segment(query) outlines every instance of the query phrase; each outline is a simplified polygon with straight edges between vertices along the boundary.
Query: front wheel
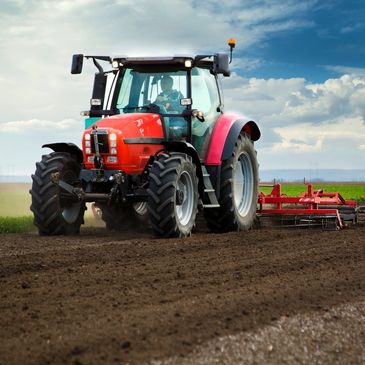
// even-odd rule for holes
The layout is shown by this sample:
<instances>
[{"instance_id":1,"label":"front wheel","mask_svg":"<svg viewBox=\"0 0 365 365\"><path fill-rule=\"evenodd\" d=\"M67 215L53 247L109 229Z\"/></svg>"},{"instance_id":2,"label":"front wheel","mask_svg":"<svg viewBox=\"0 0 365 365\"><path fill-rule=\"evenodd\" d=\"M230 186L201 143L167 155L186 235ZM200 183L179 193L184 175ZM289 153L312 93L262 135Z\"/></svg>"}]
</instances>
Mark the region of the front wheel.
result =
<instances>
[{"instance_id":1,"label":"front wheel","mask_svg":"<svg viewBox=\"0 0 365 365\"><path fill-rule=\"evenodd\" d=\"M80 165L69 153L63 152L54 152L50 154L42 156L42 160L36 164L36 169L35 173L32 177L33 183L30 192L32 199L31 209L34 215L34 223L38 228L40 235L78 234L83 220L84 212L86 208L84 203L76 201L66 193L63 192L59 186L52 182L52 174L58 172L61 180L74 186L78 186L79 180Z\"/></svg>"},{"instance_id":2,"label":"front wheel","mask_svg":"<svg viewBox=\"0 0 365 365\"><path fill-rule=\"evenodd\" d=\"M236 230L247 230L253 226L256 218L257 203L258 197L258 166L256 154L252 141L246 135L240 135L236 142L232 156L226 160L222 162L221 171L219 208L209 209L205 209L205 215L208 227L214 231L222 232Z\"/></svg>"},{"instance_id":3,"label":"front wheel","mask_svg":"<svg viewBox=\"0 0 365 365\"><path fill-rule=\"evenodd\" d=\"M198 201L198 180L196 176L196 168L189 155L178 153L158 155L152 166L149 179L148 200L148 209L151 225L155 235L163 237L180 237L190 235L195 223Z\"/></svg>"}]
</instances>

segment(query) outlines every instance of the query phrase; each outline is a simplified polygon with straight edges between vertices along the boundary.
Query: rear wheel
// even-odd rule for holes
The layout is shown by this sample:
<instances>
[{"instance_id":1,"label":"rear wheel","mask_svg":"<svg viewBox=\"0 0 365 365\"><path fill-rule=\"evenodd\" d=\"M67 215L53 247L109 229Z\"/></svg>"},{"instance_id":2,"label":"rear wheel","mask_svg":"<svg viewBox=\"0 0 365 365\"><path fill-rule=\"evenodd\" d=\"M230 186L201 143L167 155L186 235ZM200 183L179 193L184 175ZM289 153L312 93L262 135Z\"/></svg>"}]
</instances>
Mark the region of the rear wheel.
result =
<instances>
[{"instance_id":1,"label":"rear wheel","mask_svg":"<svg viewBox=\"0 0 365 365\"><path fill-rule=\"evenodd\" d=\"M32 177L33 183L30 192L32 199L31 209L34 214L34 223L38 228L39 234L44 235L78 234L83 220L84 212L86 208L84 203L76 201L68 194L63 192L59 186L52 182L52 174L58 172L60 179L74 186L79 185L79 179L80 165L69 153L63 152L55 152L48 155L42 156L42 160L36 164L36 169L35 173Z\"/></svg>"},{"instance_id":2,"label":"rear wheel","mask_svg":"<svg viewBox=\"0 0 365 365\"><path fill-rule=\"evenodd\" d=\"M247 230L255 224L258 194L258 166L256 154L252 141L246 136L240 135L236 143L232 156L223 162L221 168L220 195L219 203L221 208L213 209L206 209L204 212L209 229L220 232L235 230Z\"/></svg>"},{"instance_id":3,"label":"rear wheel","mask_svg":"<svg viewBox=\"0 0 365 365\"><path fill-rule=\"evenodd\" d=\"M157 236L168 237L175 237L188 236L194 227L197 210L198 200L198 180L196 176L196 168L192 161L191 157L185 154L175 153L169 154L162 154L158 156L153 165L150 173L148 195L148 208L149 216L153 231Z\"/></svg>"}]
</instances>

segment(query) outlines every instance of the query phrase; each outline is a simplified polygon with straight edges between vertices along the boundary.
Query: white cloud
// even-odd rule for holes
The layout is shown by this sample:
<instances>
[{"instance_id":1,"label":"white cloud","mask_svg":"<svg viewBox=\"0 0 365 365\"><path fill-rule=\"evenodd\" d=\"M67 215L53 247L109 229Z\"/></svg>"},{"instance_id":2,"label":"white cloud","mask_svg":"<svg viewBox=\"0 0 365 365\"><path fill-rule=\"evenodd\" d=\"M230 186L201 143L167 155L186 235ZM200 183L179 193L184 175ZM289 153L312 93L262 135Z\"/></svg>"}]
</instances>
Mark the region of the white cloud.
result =
<instances>
[{"instance_id":1,"label":"white cloud","mask_svg":"<svg viewBox=\"0 0 365 365\"><path fill-rule=\"evenodd\" d=\"M292 153L313 152L321 152L325 143L332 142L336 143L336 140L347 140L354 150L359 149L363 149L361 144L365 139L365 127L364 120L360 117L354 117L318 124L310 123L290 125L283 127L274 128L274 132L278 134L283 140L279 143L275 143L272 149L273 152L282 152L286 150Z\"/></svg>"},{"instance_id":2,"label":"white cloud","mask_svg":"<svg viewBox=\"0 0 365 365\"><path fill-rule=\"evenodd\" d=\"M350 33L358 30L365 27L365 22L356 22L358 23L353 23L350 25L342 27L340 30L341 33L344 34Z\"/></svg>"},{"instance_id":3,"label":"white cloud","mask_svg":"<svg viewBox=\"0 0 365 365\"><path fill-rule=\"evenodd\" d=\"M223 84L226 88L225 97L227 108L235 110L243 110L254 118L259 119L265 124L269 123L273 126L286 125L292 123L320 123L335 120L341 116L346 117L359 115L365 118L365 78L344 75L336 79L329 79L322 83L308 83L304 78L278 79L261 79L253 78L247 79L234 74L231 79L223 80Z\"/></svg>"},{"instance_id":4,"label":"white cloud","mask_svg":"<svg viewBox=\"0 0 365 365\"><path fill-rule=\"evenodd\" d=\"M71 129L78 122L72 119L63 120L56 122L47 120L31 119L32 120L16 121L6 122L1 124L1 129L3 133L18 134L27 134L37 132L37 133L41 132L58 131L66 131Z\"/></svg>"},{"instance_id":5,"label":"white cloud","mask_svg":"<svg viewBox=\"0 0 365 365\"><path fill-rule=\"evenodd\" d=\"M358 115L365 116L365 106L363 97L365 96L365 79L358 78L348 75L344 75L337 79L329 79L320 84L307 84L300 90L292 94L279 116L297 122L321 122L325 120L331 120L336 119L340 116Z\"/></svg>"},{"instance_id":6,"label":"white cloud","mask_svg":"<svg viewBox=\"0 0 365 365\"><path fill-rule=\"evenodd\" d=\"M301 78L279 79L271 79L243 78L236 74L232 74L231 78L223 80L224 91L226 109L238 111L243 111L253 118L261 121L261 123L273 123L272 118L278 119L276 116L280 114L283 110L290 97L299 90L303 90L306 84L305 79Z\"/></svg>"},{"instance_id":7,"label":"white cloud","mask_svg":"<svg viewBox=\"0 0 365 365\"><path fill-rule=\"evenodd\" d=\"M362 168L365 160L365 102L365 78L361 77L346 75L320 83L309 83L304 78L281 79L270 79L244 78L233 73L232 77L223 81L225 88L226 110L239 111L257 121L262 131L262 136L258 144L260 164L262 168L280 167L285 168L304 168L319 164L323 166L337 168L342 166L349 168Z\"/></svg>"},{"instance_id":8,"label":"white cloud","mask_svg":"<svg viewBox=\"0 0 365 365\"><path fill-rule=\"evenodd\" d=\"M42 120L37 119L8 122L0 124L1 129L0 140L1 151L6 151L9 157L3 160L0 166L0 174L9 175L29 175L34 172L35 162L40 160L42 155L51 151L48 149L43 149L42 145L49 143L60 142L72 142L79 146L81 145L81 140L83 129L83 122L80 117L80 120L67 119L58 121Z\"/></svg>"},{"instance_id":9,"label":"white cloud","mask_svg":"<svg viewBox=\"0 0 365 365\"><path fill-rule=\"evenodd\" d=\"M325 66L325 68L331 71L334 71L340 74L348 74L352 76L356 76L363 77L365 76L365 68L354 67L350 67L338 65L334 66L329 65Z\"/></svg>"}]
</instances>

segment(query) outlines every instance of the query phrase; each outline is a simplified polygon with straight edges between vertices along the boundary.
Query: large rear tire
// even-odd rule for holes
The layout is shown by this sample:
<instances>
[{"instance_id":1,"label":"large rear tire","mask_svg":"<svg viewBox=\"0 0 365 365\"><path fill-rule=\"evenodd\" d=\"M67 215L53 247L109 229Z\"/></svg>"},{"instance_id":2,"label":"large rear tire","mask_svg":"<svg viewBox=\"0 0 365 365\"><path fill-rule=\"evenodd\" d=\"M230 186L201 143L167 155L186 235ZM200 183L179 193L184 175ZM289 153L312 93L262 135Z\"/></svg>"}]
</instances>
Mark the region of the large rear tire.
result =
<instances>
[{"instance_id":1,"label":"large rear tire","mask_svg":"<svg viewBox=\"0 0 365 365\"><path fill-rule=\"evenodd\" d=\"M60 179L74 186L78 186L79 182L79 174L81 166L69 153L63 152L54 152L50 154L42 156L42 160L36 163L36 170L32 177L33 183L30 192L32 199L31 209L34 215L34 224L38 227L39 235L59 235L63 234L67 235L79 233L80 227L84 222L83 220L84 212L86 208L84 203L80 202L76 202L70 198L68 194L63 193L60 187L52 181L52 174L58 172Z\"/></svg>"},{"instance_id":2,"label":"large rear tire","mask_svg":"<svg viewBox=\"0 0 365 365\"><path fill-rule=\"evenodd\" d=\"M190 235L195 223L198 201L198 180L196 174L196 168L190 156L181 153L159 154L152 166L149 179L148 198L148 209L151 226L156 236L165 237L182 237Z\"/></svg>"},{"instance_id":3,"label":"large rear tire","mask_svg":"<svg viewBox=\"0 0 365 365\"><path fill-rule=\"evenodd\" d=\"M211 231L224 232L235 230L249 230L254 224L256 219L256 215L258 195L258 166L256 154L252 141L246 135L240 135L236 142L234 150L231 157L222 162L221 170L220 191L220 199L219 197L220 208L205 209L204 212L208 227Z\"/></svg>"}]
</instances>

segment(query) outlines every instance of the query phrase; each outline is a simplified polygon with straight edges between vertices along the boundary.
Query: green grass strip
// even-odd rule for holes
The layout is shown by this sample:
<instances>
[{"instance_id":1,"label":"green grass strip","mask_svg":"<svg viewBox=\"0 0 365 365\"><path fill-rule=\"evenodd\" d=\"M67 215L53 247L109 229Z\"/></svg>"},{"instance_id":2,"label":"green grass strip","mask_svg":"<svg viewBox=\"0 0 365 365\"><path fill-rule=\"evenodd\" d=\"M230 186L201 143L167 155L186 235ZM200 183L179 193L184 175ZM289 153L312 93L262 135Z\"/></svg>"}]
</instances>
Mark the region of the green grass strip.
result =
<instances>
[{"instance_id":1,"label":"green grass strip","mask_svg":"<svg viewBox=\"0 0 365 365\"><path fill-rule=\"evenodd\" d=\"M324 189L325 192L339 192L345 199L354 200L361 202L365 201L365 184L336 184L323 183L321 184L313 184L313 190ZM301 196L301 192L307 192L307 186L303 184L298 184L282 183L282 194L286 194L288 196ZM270 187L260 187L259 191L261 191L265 194L269 194L273 188Z\"/></svg>"},{"instance_id":2,"label":"green grass strip","mask_svg":"<svg viewBox=\"0 0 365 365\"><path fill-rule=\"evenodd\" d=\"M13 217L3 216L1 217L0 218L0 234L9 233L19 233L24 232L35 231L36 229L34 225L33 224L33 216L25 216Z\"/></svg>"}]
</instances>

